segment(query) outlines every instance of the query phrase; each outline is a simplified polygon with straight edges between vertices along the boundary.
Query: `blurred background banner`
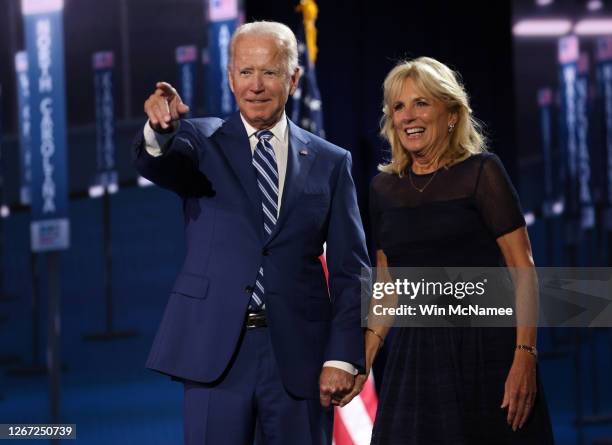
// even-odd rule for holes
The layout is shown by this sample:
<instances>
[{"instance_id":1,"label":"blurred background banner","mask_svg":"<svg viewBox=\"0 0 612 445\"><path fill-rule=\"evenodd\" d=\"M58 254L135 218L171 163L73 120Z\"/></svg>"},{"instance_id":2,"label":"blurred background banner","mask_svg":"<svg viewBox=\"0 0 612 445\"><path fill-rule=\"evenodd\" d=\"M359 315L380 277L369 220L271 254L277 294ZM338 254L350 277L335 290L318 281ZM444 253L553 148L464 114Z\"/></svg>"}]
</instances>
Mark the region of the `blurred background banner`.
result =
<instances>
[{"instance_id":1,"label":"blurred background banner","mask_svg":"<svg viewBox=\"0 0 612 445\"><path fill-rule=\"evenodd\" d=\"M189 112L184 116L188 118L192 117L195 104L194 100L195 98L195 80L197 57L197 47L194 45L177 46L175 53L178 72L178 79L177 88L180 92L182 101L190 107Z\"/></svg>"},{"instance_id":2,"label":"blurred background banner","mask_svg":"<svg viewBox=\"0 0 612 445\"><path fill-rule=\"evenodd\" d=\"M19 201L21 205L29 205L31 200L32 162L31 119L30 96L30 83L28 75L28 60L26 51L19 51L15 56L16 87L17 95L17 113L18 117L19 157L20 174L19 177L20 186Z\"/></svg>"},{"instance_id":3,"label":"blurred background banner","mask_svg":"<svg viewBox=\"0 0 612 445\"><path fill-rule=\"evenodd\" d=\"M604 213L607 229L612 231L612 119L612 37L602 37L597 40L597 51L596 49L598 89L597 90L601 105L598 109L601 115L603 122L604 145L604 150L595 150L596 157L594 159L596 183L599 186L595 189L598 202L607 208L607 214Z\"/></svg>"},{"instance_id":4,"label":"blurred background banner","mask_svg":"<svg viewBox=\"0 0 612 445\"><path fill-rule=\"evenodd\" d=\"M101 51L93 54L92 59L92 66L94 73L94 80L96 116L96 144L97 164L96 173L93 182L93 190L90 187L90 193L93 191L94 196L98 196L106 190L112 193L117 191L118 185L118 177L115 164L115 126L113 70L114 66L114 53L110 51Z\"/></svg>"},{"instance_id":5,"label":"blurred background banner","mask_svg":"<svg viewBox=\"0 0 612 445\"><path fill-rule=\"evenodd\" d=\"M206 51L205 74L205 99L206 103L205 114L225 118L236 110L226 71L228 62L228 52L231 36L237 26L239 15L238 0L208 0L208 37Z\"/></svg>"},{"instance_id":6,"label":"blurred background banner","mask_svg":"<svg viewBox=\"0 0 612 445\"><path fill-rule=\"evenodd\" d=\"M4 183L3 170L4 172L3 164L2 137L3 139L2 117L3 117L0 110L0 206L4 206ZM0 109L2 105L3 95L2 86L0 83ZM1 218L7 215L0 215Z\"/></svg>"},{"instance_id":7,"label":"blurred background banner","mask_svg":"<svg viewBox=\"0 0 612 445\"><path fill-rule=\"evenodd\" d=\"M39 0L23 0L23 9L30 84L32 159L32 221L31 225L32 247L33 251L50 251L69 248L68 191L68 174L66 162L66 154L67 150L64 71L64 38L62 8L63 1Z\"/></svg>"},{"instance_id":8,"label":"blurred background banner","mask_svg":"<svg viewBox=\"0 0 612 445\"><path fill-rule=\"evenodd\" d=\"M589 79L590 65L590 58L588 52L583 52L579 54L576 84L577 139L577 178L578 198L580 210L579 216L580 226L582 230L589 230L594 228L595 224L595 215L591 190L592 177L591 173L590 152L592 146L590 143L590 133L589 125L591 118L591 112L593 100L592 95L589 94L590 83Z\"/></svg>"},{"instance_id":9,"label":"blurred background banner","mask_svg":"<svg viewBox=\"0 0 612 445\"><path fill-rule=\"evenodd\" d=\"M561 101L561 116L560 135L559 139L562 143L561 153L564 160L562 167L561 181L565 186L565 210L568 216L568 226L567 237L574 245L574 238L579 228L577 219L579 211L578 191L577 142L577 98L576 88L577 66L579 54L579 44L577 36L568 36L559 40L560 89Z\"/></svg>"},{"instance_id":10,"label":"blurred background banner","mask_svg":"<svg viewBox=\"0 0 612 445\"><path fill-rule=\"evenodd\" d=\"M558 196L558 191L553 189L553 184L558 184L556 177L559 171L553 164L552 141L552 133L551 111L553 96L552 89L545 87L538 90L538 104L540 108L541 139L544 173L545 203L543 207L543 214L546 216L552 216L552 206L554 198Z\"/></svg>"}]
</instances>

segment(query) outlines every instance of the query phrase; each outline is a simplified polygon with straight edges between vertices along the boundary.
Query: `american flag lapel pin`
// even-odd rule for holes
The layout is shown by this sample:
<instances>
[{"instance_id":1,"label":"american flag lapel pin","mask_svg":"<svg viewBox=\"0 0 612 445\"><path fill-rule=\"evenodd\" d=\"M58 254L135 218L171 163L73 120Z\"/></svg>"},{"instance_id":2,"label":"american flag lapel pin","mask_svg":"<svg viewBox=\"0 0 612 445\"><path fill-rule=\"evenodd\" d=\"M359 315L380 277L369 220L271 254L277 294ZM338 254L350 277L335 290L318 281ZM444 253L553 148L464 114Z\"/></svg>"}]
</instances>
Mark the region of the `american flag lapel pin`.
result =
<instances>
[{"instance_id":1,"label":"american flag lapel pin","mask_svg":"<svg viewBox=\"0 0 612 445\"><path fill-rule=\"evenodd\" d=\"M300 155L302 156L306 156L308 155L308 151L305 149L301 149L299 152Z\"/></svg>"}]
</instances>

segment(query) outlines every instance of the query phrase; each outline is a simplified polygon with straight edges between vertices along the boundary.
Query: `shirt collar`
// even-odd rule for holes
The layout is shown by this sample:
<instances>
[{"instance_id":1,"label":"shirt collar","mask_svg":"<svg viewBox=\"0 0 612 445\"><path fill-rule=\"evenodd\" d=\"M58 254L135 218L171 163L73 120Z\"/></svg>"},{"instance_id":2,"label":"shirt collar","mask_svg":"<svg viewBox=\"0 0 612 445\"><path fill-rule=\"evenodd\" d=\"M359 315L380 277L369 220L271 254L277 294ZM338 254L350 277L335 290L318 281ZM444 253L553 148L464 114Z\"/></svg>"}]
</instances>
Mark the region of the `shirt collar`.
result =
<instances>
[{"instance_id":1,"label":"shirt collar","mask_svg":"<svg viewBox=\"0 0 612 445\"><path fill-rule=\"evenodd\" d=\"M287 117L284 111L280 119L273 127L269 129L273 134L279 141L286 142L287 128ZM253 137L258 130L249 124L240 112L240 117L244 125L249 138Z\"/></svg>"}]
</instances>

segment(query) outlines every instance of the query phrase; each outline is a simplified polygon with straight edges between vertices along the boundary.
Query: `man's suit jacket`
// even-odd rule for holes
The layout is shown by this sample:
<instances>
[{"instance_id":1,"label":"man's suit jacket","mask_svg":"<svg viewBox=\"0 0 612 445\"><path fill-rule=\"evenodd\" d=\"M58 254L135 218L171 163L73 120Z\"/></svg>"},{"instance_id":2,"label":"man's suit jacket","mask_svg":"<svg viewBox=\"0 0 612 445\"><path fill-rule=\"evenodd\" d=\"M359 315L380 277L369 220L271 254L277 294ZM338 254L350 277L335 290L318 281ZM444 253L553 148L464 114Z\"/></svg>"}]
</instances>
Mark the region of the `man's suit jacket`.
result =
<instances>
[{"instance_id":1,"label":"man's suit jacket","mask_svg":"<svg viewBox=\"0 0 612 445\"><path fill-rule=\"evenodd\" d=\"M252 154L245 128L238 112L225 121L214 118L183 120L177 133L159 157L148 155L141 135L135 142L135 165L142 176L177 193L183 198L187 251L184 263L174 285L147 363L150 368L175 377L200 382L213 382L219 379L229 363L240 337L250 296L259 269L263 264L267 319L273 348L285 388L297 397L319 398L318 379L324 360L347 361L362 370L364 364L363 334L360 325L360 292L362 268L370 265L351 172L351 154L289 122L289 148L286 178L278 221L270 237L264 237L261 199L252 162ZM326 241L329 290L319 258Z\"/></svg>"}]
</instances>

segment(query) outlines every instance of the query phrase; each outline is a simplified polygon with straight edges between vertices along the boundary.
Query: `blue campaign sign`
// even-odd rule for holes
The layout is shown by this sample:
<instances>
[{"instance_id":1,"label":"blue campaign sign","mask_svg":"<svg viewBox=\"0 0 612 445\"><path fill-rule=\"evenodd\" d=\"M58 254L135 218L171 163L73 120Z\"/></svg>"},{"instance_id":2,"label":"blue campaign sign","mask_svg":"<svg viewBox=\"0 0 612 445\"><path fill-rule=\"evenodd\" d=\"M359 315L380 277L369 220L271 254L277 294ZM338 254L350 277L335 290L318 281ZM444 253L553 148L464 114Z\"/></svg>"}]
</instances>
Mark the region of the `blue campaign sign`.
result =
<instances>
[{"instance_id":1,"label":"blue campaign sign","mask_svg":"<svg viewBox=\"0 0 612 445\"><path fill-rule=\"evenodd\" d=\"M562 169L562 179L565 189L565 209L570 212L571 218L577 218L579 213L578 180L578 146L577 133L578 127L577 118L577 64L579 56L579 45L577 36L569 36L559 39L559 46L558 59L560 66L560 83L561 111L560 140L563 145L562 159L566 161Z\"/></svg>"},{"instance_id":2,"label":"blue campaign sign","mask_svg":"<svg viewBox=\"0 0 612 445\"><path fill-rule=\"evenodd\" d=\"M204 92L206 96L206 114L221 117L226 117L235 111L235 104L227 76L228 54L230 40L238 22L238 7L237 0L210 0L209 5L208 46L206 51L205 84Z\"/></svg>"},{"instance_id":3,"label":"blue campaign sign","mask_svg":"<svg viewBox=\"0 0 612 445\"><path fill-rule=\"evenodd\" d=\"M551 213L551 204L556 192L554 187L557 181L552 180L557 170L553 166L552 137L551 120L552 90L549 88L543 88L538 91L538 104L540 111L540 120L542 143L542 151L544 163L545 195L544 214L548 217Z\"/></svg>"},{"instance_id":4,"label":"blue campaign sign","mask_svg":"<svg viewBox=\"0 0 612 445\"><path fill-rule=\"evenodd\" d=\"M28 74L28 60L26 51L20 51L15 56L15 67L17 83L17 100L18 116L20 159L20 203L23 205L30 205L31 200L32 163L31 144L31 119L30 96L30 84Z\"/></svg>"},{"instance_id":5,"label":"blue campaign sign","mask_svg":"<svg viewBox=\"0 0 612 445\"><path fill-rule=\"evenodd\" d=\"M62 0L23 0L22 7L29 65L31 120L32 164L32 186L31 193L32 203L31 246L33 251L38 252L61 250L69 247L70 238L68 212L67 156L63 27L62 12L63 4Z\"/></svg>"},{"instance_id":6,"label":"blue campaign sign","mask_svg":"<svg viewBox=\"0 0 612 445\"><path fill-rule=\"evenodd\" d=\"M113 81L114 55L112 51L95 52L92 57L92 64L94 71L94 77L96 112L96 132L97 166L96 178L94 180L95 185L105 188L110 192L116 191L118 186L117 174L115 168L115 127Z\"/></svg>"},{"instance_id":7,"label":"blue campaign sign","mask_svg":"<svg viewBox=\"0 0 612 445\"><path fill-rule=\"evenodd\" d=\"M602 95L604 116L605 138L605 147L603 156L599 159L605 164L599 177L603 191L604 201L608 207L607 211L606 224L608 230L612 230L612 37L607 36L597 40L597 53L599 87Z\"/></svg>"},{"instance_id":8,"label":"blue campaign sign","mask_svg":"<svg viewBox=\"0 0 612 445\"><path fill-rule=\"evenodd\" d=\"M580 218L581 228L586 229L592 229L595 225L595 211L592 198L591 189L591 178L589 137L589 119L590 115L589 98L589 81L588 77L590 61L587 53L581 53L578 62L578 71L576 81L576 102L577 146L577 166L578 198L580 206Z\"/></svg>"},{"instance_id":9,"label":"blue campaign sign","mask_svg":"<svg viewBox=\"0 0 612 445\"><path fill-rule=\"evenodd\" d=\"M185 117L188 118L192 117L192 110L195 109L195 97L194 90L195 66L197 59L197 49L195 45L178 46L175 51L177 67L178 67L178 90L181 96L183 102L189 106L190 110Z\"/></svg>"}]
</instances>

